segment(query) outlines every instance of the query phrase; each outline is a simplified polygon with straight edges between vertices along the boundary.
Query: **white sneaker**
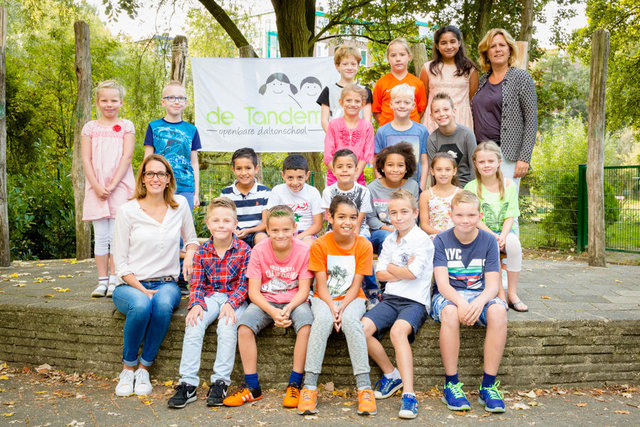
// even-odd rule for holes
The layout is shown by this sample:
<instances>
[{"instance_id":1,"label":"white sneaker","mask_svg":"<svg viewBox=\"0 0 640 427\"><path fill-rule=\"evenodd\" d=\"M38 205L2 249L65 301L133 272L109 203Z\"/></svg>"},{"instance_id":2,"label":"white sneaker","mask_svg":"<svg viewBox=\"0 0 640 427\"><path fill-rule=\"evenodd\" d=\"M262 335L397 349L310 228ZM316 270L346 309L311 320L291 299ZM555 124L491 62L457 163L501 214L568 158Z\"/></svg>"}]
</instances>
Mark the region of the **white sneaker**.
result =
<instances>
[{"instance_id":1,"label":"white sneaker","mask_svg":"<svg viewBox=\"0 0 640 427\"><path fill-rule=\"evenodd\" d=\"M152 390L152 386L150 382L149 375L148 371L139 367L135 372L135 382L134 393L137 395L142 396L146 395L151 394Z\"/></svg>"},{"instance_id":2,"label":"white sneaker","mask_svg":"<svg viewBox=\"0 0 640 427\"><path fill-rule=\"evenodd\" d=\"M116 284L112 283L111 282L108 286L106 293L106 297L112 297L114 291L116 287Z\"/></svg>"},{"instance_id":3,"label":"white sneaker","mask_svg":"<svg viewBox=\"0 0 640 427\"><path fill-rule=\"evenodd\" d=\"M120 380L116 387L115 392L117 396L128 396L134 393L134 371L125 369L124 368L119 377Z\"/></svg>"},{"instance_id":4,"label":"white sneaker","mask_svg":"<svg viewBox=\"0 0 640 427\"><path fill-rule=\"evenodd\" d=\"M91 297L103 297L106 295L107 291L107 284L105 283L99 283L97 287L94 290L91 295Z\"/></svg>"}]
</instances>

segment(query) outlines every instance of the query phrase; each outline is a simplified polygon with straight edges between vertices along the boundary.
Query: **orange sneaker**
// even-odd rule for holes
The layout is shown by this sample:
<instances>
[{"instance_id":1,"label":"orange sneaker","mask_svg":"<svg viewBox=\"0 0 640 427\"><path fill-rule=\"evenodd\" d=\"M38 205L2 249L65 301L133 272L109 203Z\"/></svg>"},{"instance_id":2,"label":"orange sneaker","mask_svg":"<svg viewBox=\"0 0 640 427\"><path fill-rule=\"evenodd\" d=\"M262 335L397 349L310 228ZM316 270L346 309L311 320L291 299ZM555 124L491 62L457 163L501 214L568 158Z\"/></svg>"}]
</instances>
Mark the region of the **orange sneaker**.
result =
<instances>
[{"instance_id":1,"label":"orange sneaker","mask_svg":"<svg viewBox=\"0 0 640 427\"><path fill-rule=\"evenodd\" d=\"M286 390L285 396L283 402L283 407L293 408L297 408L300 396L300 386L295 383L290 383Z\"/></svg>"},{"instance_id":2,"label":"orange sneaker","mask_svg":"<svg viewBox=\"0 0 640 427\"><path fill-rule=\"evenodd\" d=\"M357 411L359 415L375 415L377 412L376 404L373 390L369 389L359 390L358 393L358 411Z\"/></svg>"},{"instance_id":3,"label":"orange sneaker","mask_svg":"<svg viewBox=\"0 0 640 427\"><path fill-rule=\"evenodd\" d=\"M250 402L258 400L262 398L261 389L259 388L254 389L249 387L243 383L239 390L233 394L227 397L223 401L223 406L236 407L243 405L246 402Z\"/></svg>"},{"instance_id":4,"label":"orange sneaker","mask_svg":"<svg viewBox=\"0 0 640 427\"><path fill-rule=\"evenodd\" d=\"M299 401L297 406L297 410L298 414L303 415L310 415L318 413L317 406L317 390L311 390L304 388L300 392L300 396Z\"/></svg>"}]
</instances>

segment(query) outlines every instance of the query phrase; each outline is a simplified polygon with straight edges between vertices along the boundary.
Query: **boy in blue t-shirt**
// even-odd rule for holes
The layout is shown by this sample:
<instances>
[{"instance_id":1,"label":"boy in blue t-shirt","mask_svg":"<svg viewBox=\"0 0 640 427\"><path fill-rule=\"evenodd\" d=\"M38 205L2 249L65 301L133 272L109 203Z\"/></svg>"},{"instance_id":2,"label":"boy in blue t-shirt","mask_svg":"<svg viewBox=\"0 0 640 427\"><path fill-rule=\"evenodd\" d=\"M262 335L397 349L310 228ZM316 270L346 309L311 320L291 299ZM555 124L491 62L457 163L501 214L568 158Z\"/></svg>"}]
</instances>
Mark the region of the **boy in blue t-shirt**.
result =
<instances>
[{"instance_id":1,"label":"boy in blue t-shirt","mask_svg":"<svg viewBox=\"0 0 640 427\"><path fill-rule=\"evenodd\" d=\"M170 81L164 88L162 94L162 104L166 111L164 118L149 122L144 142L145 158L154 153L164 156L171 166L177 185L176 193L185 197L189 203L191 210L199 204L199 167L197 150L201 149L201 143L197 129L194 125L182 120L182 116L187 104L186 90L180 81Z\"/></svg>"},{"instance_id":2,"label":"boy in blue t-shirt","mask_svg":"<svg viewBox=\"0 0 640 427\"><path fill-rule=\"evenodd\" d=\"M437 287L432 306L434 320L441 322L440 339L440 347L445 373L445 381L442 400L452 410L469 410L470 406L458 378L457 369L458 354L460 346L460 323L469 326L476 324L487 328L484 347L484 374L478 400L488 412L505 412L505 406L496 377L506 341L507 327L507 304L497 297L499 286L499 250L494 234L476 228L481 216L479 199L471 192L464 190L458 192L451 201L452 217L455 227L437 235L434 240L434 275Z\"/></svg>"}]
</instances>

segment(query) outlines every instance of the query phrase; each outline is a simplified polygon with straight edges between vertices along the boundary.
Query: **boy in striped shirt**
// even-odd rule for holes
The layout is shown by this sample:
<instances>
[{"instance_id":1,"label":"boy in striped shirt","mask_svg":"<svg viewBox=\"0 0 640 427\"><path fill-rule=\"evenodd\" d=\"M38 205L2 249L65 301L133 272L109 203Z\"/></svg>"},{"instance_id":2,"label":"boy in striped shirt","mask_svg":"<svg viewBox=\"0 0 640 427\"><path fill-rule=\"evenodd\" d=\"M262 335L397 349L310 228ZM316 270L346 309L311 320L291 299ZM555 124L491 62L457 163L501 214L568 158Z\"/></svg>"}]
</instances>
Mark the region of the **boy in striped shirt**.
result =
<instances>
[{"instance_id":1,"label":"boy in striped shirt","mask_svg":"<svg viewBox=\"0 0 640 427\"><path fill-rule=\"evenodd\" d=\"M227 197L234 201L237 209L238 225L235 233L238 238L244 241L252 247L268 237L265 231L263 217L271 192L270 188L259 183L254 179L259 168L257 156L253 148L242 148L235 151L232 156L232 169L237 180L231 185L222 189L221 196Z\"/></svg>"}]
</instances>

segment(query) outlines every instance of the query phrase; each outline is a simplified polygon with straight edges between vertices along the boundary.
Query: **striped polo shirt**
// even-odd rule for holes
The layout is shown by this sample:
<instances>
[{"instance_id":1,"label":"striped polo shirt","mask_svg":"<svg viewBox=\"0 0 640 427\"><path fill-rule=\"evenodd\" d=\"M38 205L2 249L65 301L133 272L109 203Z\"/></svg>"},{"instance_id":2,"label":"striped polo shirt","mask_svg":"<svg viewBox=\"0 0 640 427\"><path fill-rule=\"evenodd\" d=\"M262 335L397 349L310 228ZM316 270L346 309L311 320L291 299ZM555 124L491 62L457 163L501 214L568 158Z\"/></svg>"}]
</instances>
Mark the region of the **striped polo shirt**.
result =
<instances>
[{"instance_id":1,"label":"striped polo shirt","mask_svg":"<svg viewBox=\"0 0 640 427\"><path fill-rule=\"evenodd\" d=\"M236 186L237 180L232 185L222 189L221 195L229 198L235 203L237 210L238 224L237 229L251 228L259 224L262 220L262 211L266 208L271 192L270 188L256 182L250 191L246 195L239 191Z\"/></svg>"}]
</instances>

